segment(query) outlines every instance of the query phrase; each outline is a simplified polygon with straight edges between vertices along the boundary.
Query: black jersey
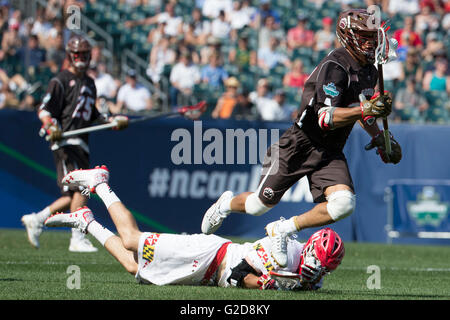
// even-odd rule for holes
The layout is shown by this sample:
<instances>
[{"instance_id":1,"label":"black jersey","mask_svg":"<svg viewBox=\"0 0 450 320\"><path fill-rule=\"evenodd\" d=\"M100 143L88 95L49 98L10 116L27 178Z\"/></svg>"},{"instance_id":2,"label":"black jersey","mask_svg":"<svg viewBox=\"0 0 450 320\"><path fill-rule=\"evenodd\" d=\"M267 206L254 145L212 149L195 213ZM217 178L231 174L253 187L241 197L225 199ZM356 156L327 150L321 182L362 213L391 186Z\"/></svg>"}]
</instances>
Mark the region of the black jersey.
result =
<instances>
[{"instance_id":1,"label":"black jersey","mask_svg":"<svg viewBox=\"0 0 450 320\"><path fill-rule=\"evenodd\" d=\"M349 107L359 106L359 94L363 93L369 100L374 93L378 77L377 70L374 65L360 66L344 48L338 48L329 53L314 70L306 81L301 102L299 116L297 120L298 125L314 143L329 150L341 152L352 129L354 124L349 125L331 130L325 131L320 128L318 118L318 110L325 106L344 108Z\"/></svg>"},{"instance_id":2,"label":"black jersey","mask_svg":"<svg viewBox=\"0 0 450 320\"><path fill-rule=\"evenodd\" d=\"M39 112L44 111L49 113L51 117L57 119L61 127L63 132L70 131L90 126L94 122L99 119L100 114L96 108L95 103L97 94L95 84L93 79L86 75L79 77L66 69L51 79L47 91L39 108ZM79 136L87 146L88 140L88 134ZM77 142L71 143L66 142L62 144L77 144Z\"/></svg>"}]
</instances>

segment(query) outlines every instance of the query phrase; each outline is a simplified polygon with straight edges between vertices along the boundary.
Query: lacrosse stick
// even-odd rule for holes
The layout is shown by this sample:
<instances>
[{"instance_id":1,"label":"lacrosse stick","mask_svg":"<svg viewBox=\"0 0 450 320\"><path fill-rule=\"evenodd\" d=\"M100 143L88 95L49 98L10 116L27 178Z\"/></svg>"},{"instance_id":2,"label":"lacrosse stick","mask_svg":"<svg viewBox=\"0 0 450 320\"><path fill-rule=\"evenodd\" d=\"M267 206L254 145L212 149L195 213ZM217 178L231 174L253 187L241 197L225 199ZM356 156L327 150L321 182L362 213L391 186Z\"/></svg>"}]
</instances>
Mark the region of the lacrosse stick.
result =
<instances>
[{"instance_id":1,"label":"lacrosse stick","mask_svg":"<svg viewBox=\"0 0 450 320\"><path fill-rule=\"evenodd\" d=\"M301 287L301 281L300 283L301 276L302 275L286 271L273 271L273 270L269 272L270 277L276 281L281 291L282 290L291 290L295 288Z\"/></svg>"},{"instance_id":2,"label":"lacrosse stick","mask_svg":"<svg viewBox=\"0 0 450 320\"><path fill-rule=\"evenodd\" d=\"M395 51L399 43L394 39L388 39L386 32L391 28L384 23L378 28L378 45L375 52L375 61L377 64L379 85L379 89L380 95L384 95L384 87L383 68L383 64L392 61L397 57ZM387 117L383 117L383 131L385 142L386 152L388 156L390 155L392 150L390 137L389 128Z\"/></svg>"},{"instance_id":3,"label":"lacrosse stick","mask_svg":"<svg viewBox=\"0 0 450 320\"><path fill-rule=\"evenodd\" d=\"M145 116L139 118L131 119L127 122L130 124L154 119L165 117L177 116L181 115L190 120L195 120L199 118L205 111L207 106L205 101L202 101L192 106L184 106L177 109L179 110L173 111L165 112L157 114ZM75 130L69 131L62 133L62 138L67 138L97 131L109 129L117 126L118 124L114 119L112 122L105 124L98 125ZM45 129L43 132L42 129L39 133L41 137L45 135ZM49 139L47 136L46 138L47 142Z\"/></svg>"}]
</instances>

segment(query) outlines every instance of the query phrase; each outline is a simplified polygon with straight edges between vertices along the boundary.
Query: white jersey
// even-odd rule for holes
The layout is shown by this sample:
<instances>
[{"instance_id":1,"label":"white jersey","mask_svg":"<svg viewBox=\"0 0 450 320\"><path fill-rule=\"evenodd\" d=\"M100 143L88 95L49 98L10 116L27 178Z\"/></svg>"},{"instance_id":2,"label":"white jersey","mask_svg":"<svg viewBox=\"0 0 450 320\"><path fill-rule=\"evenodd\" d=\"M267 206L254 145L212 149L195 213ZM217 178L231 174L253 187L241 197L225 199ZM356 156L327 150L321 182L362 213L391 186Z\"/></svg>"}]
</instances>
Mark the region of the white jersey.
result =
<instances>
[{"instance_id":1,"label":"white jersey","mask_svg":"<svg viewBox=\"0 0 450 320\"><path fill-rule=\"evenodd\" d=\"M239 264L243 259L248 258L257 271L263 274L268 274L271 270L278 271L287 271L297 273L301 255L305 244L289 238L287 243L288 263L285 268L281 268L276 264L271 256L271 242L268 236L252 243L246 243L242 244L234 243L227 239L214 235L195 234L189 235L149 233L143 233L140 238L138 253L138 271L135 278L140 282L161 285L173 284L190 285L201 285L216 284L221 287L229 287L230 285L227 280L231 274L231 270ZM217 268L221 261L217 256L225 256L225 269L221 277L217 279ZM211 265L215 272L211 275ZM211 277L205 278L208 273Z\"/></svg>"},{"instance_id":2,"label":"white jersey","mask_svg":"<svg viewBox=\"0 0 450 320\"><path fill-rule=\"evenodd\" d=\"M227 249L226 264L225 271L217 284L222 287L226 287L230 286L227 280L231 274L231 270L239 264L241 263L242 259L247 257L258 272L263 274L267 274L271 271L278 271L280 270L292 272L297 272L300 261L301 254L305 245L295 240L288 239L287 245L288 259L288 265L281 269L271 256L271 250L272 246L269 238L265 237L253 243L236 244L234 243L229 245Z\"/></svg>"}]
</instances>

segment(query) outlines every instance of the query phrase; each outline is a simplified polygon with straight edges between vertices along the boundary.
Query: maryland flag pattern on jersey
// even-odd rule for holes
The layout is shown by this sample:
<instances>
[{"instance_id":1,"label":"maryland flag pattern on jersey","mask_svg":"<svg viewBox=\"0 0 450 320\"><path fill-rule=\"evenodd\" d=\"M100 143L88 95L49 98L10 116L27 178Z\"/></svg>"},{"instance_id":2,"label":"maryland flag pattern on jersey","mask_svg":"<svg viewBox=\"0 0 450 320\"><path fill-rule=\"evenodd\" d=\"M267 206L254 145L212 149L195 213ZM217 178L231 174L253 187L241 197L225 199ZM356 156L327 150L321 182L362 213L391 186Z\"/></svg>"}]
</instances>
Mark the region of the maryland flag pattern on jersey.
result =
<instances>
[{"instance_id":1,"label":"maryland flag pattern on jersey","mask_svg":"<svg viewBox=\"0 0 450 320\"><path fill-rule=\"evenodd\" d=\"M269 256L266 252L261 243L257 243L254 245L254 249L255 249L258 256L261 260L262 261L264 266L267 271L268 272L269 272L274 269L273 265L270 260L269 257Z\"/></svg>"},{"instance_id":2,"label":"maryland flag pattern on jersey","mask_svg":"<svg viewBox=\"0 0 450 320\"><path fill-rule=\"evenodd\" d=\"M155 245L158 240L160 236L160 234L158 233L154 233L145 239L143 248L143 252L142 257L150 263L152 262L154 255L154 253Z\"/></svg>"}]
</instances>

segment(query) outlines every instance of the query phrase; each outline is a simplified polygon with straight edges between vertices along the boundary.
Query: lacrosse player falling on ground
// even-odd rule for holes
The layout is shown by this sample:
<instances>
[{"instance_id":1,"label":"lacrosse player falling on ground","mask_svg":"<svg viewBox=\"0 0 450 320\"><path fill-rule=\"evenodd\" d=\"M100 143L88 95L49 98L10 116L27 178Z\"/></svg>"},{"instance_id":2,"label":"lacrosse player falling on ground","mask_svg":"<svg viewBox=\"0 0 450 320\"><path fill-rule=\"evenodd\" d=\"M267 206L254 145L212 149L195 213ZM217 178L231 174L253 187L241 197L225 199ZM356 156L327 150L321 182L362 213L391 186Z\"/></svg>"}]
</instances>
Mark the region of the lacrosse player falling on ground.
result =
<instances>
[{"instance_id":1,"label":"lacrosse player falling on ground","mask_svg":"<svg viewBox=\"0 0 450 320\"><path fill-rule=\"evenodd\" d=\"M378 77L374 64L377 45L377 28L373 28L373 16L361 8L342 12L337 19L337 36L343 47L334 50L319 63L306 82L297 120L267 152L263 165L263 172L258 189L254 192L247 192L234 196L231 191L226 191L205 213L202 223L202 232L206 234L214 233L220 226L223 220L233 211L258 216L264 214L277 204L288 189L303 177L307 176L311 192L317 205L311 210L288 220L281 220L270 223L266 227L267 234L272 241L272 254L276 262L281 266L288 264L286 236L306 228L322 226L333 223L350 215L355 207L355 191L345 156L342 150L355 122L359 123L372 138L369 148L375 148L385 163L398 163L402 156L400 145L390 136L392 149L390 154L386 153L384 137L377 124L376 118L386 117L390 114L392 101L387 93L374 95ZM360 93L365 98L361 102Z\"/></svg>"},{"instance_id":2,"label":"lacrosse player falling on ground","mask_svg":"<svg viewBox=\"0 0 450 320\"><path fill-rule=\"evenodd\" d=\"M124 128L128 125L128 118L119 115L106 121L95 108L96 94L96 87L93 79L85 74L89 66L91 54L91 45L86 39L78 35L73 35L68 42L66 50L69 67L62 71L51 80L46 94L38 111L38 116L42 123L42 131L47 135L54 158L57 172L58 185L61 191L61 197L40 212L24 215L22 221L26 228L29 241L34 247L39 248L39 237L42 231L43 223L52 213L69 209L73 211L86 204L86 198L81 195L80 190L72 187L64 186L60 183L62 178L71 170L82 168L89 168L89 151L87 134L65 139L61 137L61 133L90 126L94 123L106 123L114 120L117 124L116 130ZM73 252L92 252L97 250L79 229L73 229L69 249Z\"/></svg>"},{"instance_id":3,"label":"lacrosse player falling on ground","mask_svg":"<svg viewBox=\"0 0 450 320\"><path fill-rule=\"evenodd\" d=\"M345 254L344 244L338 234L328 228L316 232L305 244L289 238L287 242L288 262L286 268L280 268L273 260L269 253L271 249L271 241L267 237L252 243L238 244L217 236L200 234L186 235L169 234L139 231L135 219L108 185L109 172L106 166L85 170L75 170L66 175L62 180L63 184L73 187L80 187L90 192L95 192L103 201L120 236L115 235L96 221L90 209L85 206L71 213L55 213L44 222L47 227L71 227L90 234L99 241L114 258L141 283L161 285L175 284L184 285L214 285L222 287L233 287L269 289L315 290L321 287L323 276L337 268Z\"/></svg>"}]
</instances>

